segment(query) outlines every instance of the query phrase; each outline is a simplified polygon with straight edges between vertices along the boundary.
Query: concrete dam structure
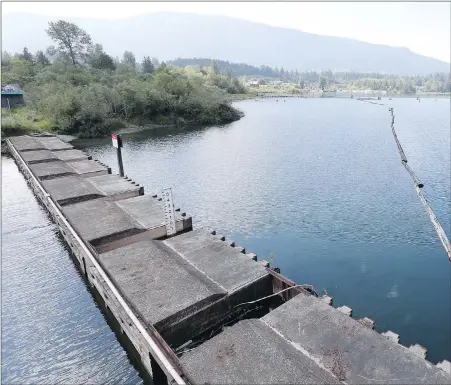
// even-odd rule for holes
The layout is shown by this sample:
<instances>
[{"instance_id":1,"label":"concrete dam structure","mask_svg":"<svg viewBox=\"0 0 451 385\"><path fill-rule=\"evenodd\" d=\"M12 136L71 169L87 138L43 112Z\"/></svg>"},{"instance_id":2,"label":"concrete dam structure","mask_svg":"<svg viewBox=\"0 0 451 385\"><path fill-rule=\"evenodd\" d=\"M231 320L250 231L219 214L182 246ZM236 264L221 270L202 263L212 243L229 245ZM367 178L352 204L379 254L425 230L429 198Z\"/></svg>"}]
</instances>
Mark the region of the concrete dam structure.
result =
<instances>
[{"instance_id":1,"label":"concrete dam structure","mask_svg":"<svg viewBox=\"0 0 451 385\"><path fill-rule=\"evenodd\" d=\"M175 209L175 234L168 237L164 214L164 200L161 194L145 195L144 188L129 178L111 174L110 168L53 135L11 137L7 141L9 150L34 193L46 208L71 250L75 261L85 276L97 301L111 319L114 327L128 342L126 348L137 358L156 384L263 384L300 383L329 384L333 383L414 384L451 384L450 363L444 360L436 365L426 360L426 349L419 345L402 346L398 335L391 331L379 333L374 330L374 322L368 318L352 319L352 309L346 306L334 308L330 297L317 295L308 285L297 285L251 253L212 229L193 229L193 219L180 209Z\"/></svg>"}]
</instances>

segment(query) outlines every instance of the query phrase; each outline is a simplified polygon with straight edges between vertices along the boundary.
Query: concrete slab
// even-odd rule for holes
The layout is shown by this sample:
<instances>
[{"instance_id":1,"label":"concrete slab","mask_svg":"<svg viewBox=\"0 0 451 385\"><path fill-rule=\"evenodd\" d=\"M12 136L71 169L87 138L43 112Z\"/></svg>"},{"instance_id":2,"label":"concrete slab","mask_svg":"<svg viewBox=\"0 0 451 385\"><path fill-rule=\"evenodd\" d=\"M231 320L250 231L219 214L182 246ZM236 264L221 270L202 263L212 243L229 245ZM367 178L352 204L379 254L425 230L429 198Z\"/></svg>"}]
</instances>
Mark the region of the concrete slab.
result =
<instances>
[{"instance_id":1,"label":"concrete slab","mask_svg":"<svg viewBox=\"0 0 451 385\"><path fill-rule=\"evenodd\" d=\"M109 202L102 199L95 199L64 206L63 205L62 210L66 217L75 228L80 236L90 243L99 251L100 246L145 232L146 228L138 223L131 217L117 206L114 202Z\"/></svg>"},{"instance_id":2,"label":"concrete slab","mask_svg":"<svg viewBox=\"0 0 451 385\"><path fill-rule=\"evenodd\" d=\"M51 197L61 205L71 204L79 202L102 197L103 195L100 191L94 188L90 182L90 178L84 178L74 175L41 181L45 189L51 196Z\"/></svg>"},{"instance_id":3,"label":"concrete slab","mask_svg":"<svg viewBox=\"0 0 451 385\"><path fill-rule=\"evenodd\" d=\"M58 161L54 161L52 162L38 163L34 164L30 164L29 166L34 175L41 180L46 180L76 174L76 172L66 164L62 162Z\"/></svg>"},{"instance_id":4,"label":"concrete slab","mask_svg":"<svg viewBox=\"0 0 451 385\"><path fill-rule=\"evenodd\" d=\"M42 163L46 162L50 162L59 160L51 151L45 150L31 150L29 151L25 151L21 153L22 158L29 164Z\"/></svg>"},{"instance_id":5,"label":"concrete slab","mask_svg":"<svg viewBox=\"0 0 451 385\"><path fill-rule=\"evenodd\" d=\"M82 237L89 242L95 248L98 253L102 253L140 241L157 239L166 236L166 229L164 225L152 227L155 220L151 218L143 221L140 215L133 215L141 208L145 214L153 211L147 210L145 204L149 200L136 200L140 197L117 201L112 201L108 198L101 198L62 206L63 212ZM191 227L191 218L184 219L178 222L178 228L184 230L189 228L183 227L187 222ZM163 217L163 208L159 213L155 211L154 215ZM127 207L128 211L124 210L123 207Z\"/></svg>"},{"instance_id":6,"label":"concrete slab","mask_svg":"<svg viewBox=\"0 0 451 385\"><path fill-rule=\"evenodd\" d=\"M221 333L194 349L182 355L181 362L191 376L194 382L200 384L334 384L339 383L335 377L320 367L312 360L298 350L291 344L258 319L240 321L231 327L227 328Z\"/></svg>"},{"instance_id":7,"label":"concrete slab","mask_svg":"<svg viewBox=\"0 0 451 385\"><path fill-rule=\"evenodd\" d=\"M67 163L67 166L74 170L75 173L82 176L87 177L95 176L100 175L105 175L110 173L110 169L92 160L79 160L79 161Z\"/></svg>"},{"instance_id":8,"label":"concrete slab","mask_svg":"<svg viewBox=\"0 0 451 385\"><path fill-rule=\"evenodd\" d=\"M77 175L85 177L108 174L108 169L105 167L91 160L82 160L80 161L67 163L59 161L31 164L30 168L37 177L42 180L46 180L71 175Z\"/></svg>"},{"instance_id":9,"label":"concrete slab","mask_svg":"<svg viewBox=\"0 0 451 385\"><path fill-rule=\"evenodd\" d=\"M255 281L269 275L263 266L255 262L249 257L223 242L206 230L201 229L186 233L163 241L176 251L197 268L222 287L229 293L237 291Z\"/></svg>"},{"instance_id":10,"label":"concrete slab","mask_svg":"<svg viewBox=\"0 0 451 385\"><path fill-rule=\"evenodd\" d=\"M143 241L101 254L99 258L117 284L128 299L139 312L145 321L154 324L158 331L168 328L183 318L192 315L202 308L225 296L225 292L181 258L172 250L160 241Z\"/></svg>"},{"instance_id":11,"label":"concrete slab","mask_svg":"<svg viewBox=\"0 0 451 385\"><path fill-rule=\"evenodd\" d=\"M143 187L136 186L118 175L109 174L88 178L83 178L75 175L42 181L44 187L49 194L61 205L71 204L79 202L103 197L108 200L113 200L124 199L141 195L144 193Z\"/></svg>"},{"instance_id":12,"label":"concrete slab","mask_svg":"<svg viewBox=\"0 0 451 385\"><path fill-rule=\"evenodd\" d=\"M129 181L122 177L116 174L107 174L109 175L104 175L92 177L88 179L91 184L106 197L120 197L120 199L132 198L133 197L144 194L144 187L133 184Z\"/></svg>"},{"instance_id":13,"label":"concrete slab","mask_svg":"<svg viewBox=\"0 0 451 385\"><path fill-rule=\"evenodd\" d=\"M167 232L164 223L164 214L163 203L149 195L137 197L120 201L117 202L117 205L126 212L144 227L149 229L153 229L154 235L154 239L160 238L166 236ZM175 214L176 224L176 231L179 232L192 229L192 221L191 217L183 217L180 213L176 212Z\"/></svg>"},{"instance_id":14,"label":"concrete slab","mask_svg":"<svg viewBox=\"0 0 451 385\"><path fill-rule=\"evenodd\" d=\"M26 135L22 136L14 137L9 138L9 139L16 149L17 151L21 152L37 150L45 150L47 149L43 144L39 142L34 138L30 136Z\"/></svg>"},{"instance_id":15,"label":"concrete slab","mask_svg":"<svg viewBox=\"0 0 451 385\"><path fill-rule=\"evenodd\" d=\"M52 151L65 150L71 149L75 148L73 146L69 144L64 142L55 136L50 136L46 137L37 137L36 140L41 143L42 146L47 149Z\"/></svg>"},{"instance_id":16,"label":"concrete slab","mask_svg":"<svg viewBox=\"0 0 451 385\"><path fill-rule=\"evenodd\" d=\"M54 156L60 160L63 161L69 162L83 160L88 160L88 155L87 155L82 151L74 149L70 149L68 150L62 150L53 152Z\"/></svg>"},{"instance_id":17,"label":"concrete slab","mask_svg":"<svg viewBox=\"0 0 451 385\"><path fill-rule=\"evenodd\" d=\"M394 343L378 333L368 328L313 296L299 294L261 319L295 344L306 351L312 358L331 371L337 378L350 384L372 383L379 384L424 384L437 383L450 384L451 377L414 353L402 346Z\"/></svg>"}]
</instances>

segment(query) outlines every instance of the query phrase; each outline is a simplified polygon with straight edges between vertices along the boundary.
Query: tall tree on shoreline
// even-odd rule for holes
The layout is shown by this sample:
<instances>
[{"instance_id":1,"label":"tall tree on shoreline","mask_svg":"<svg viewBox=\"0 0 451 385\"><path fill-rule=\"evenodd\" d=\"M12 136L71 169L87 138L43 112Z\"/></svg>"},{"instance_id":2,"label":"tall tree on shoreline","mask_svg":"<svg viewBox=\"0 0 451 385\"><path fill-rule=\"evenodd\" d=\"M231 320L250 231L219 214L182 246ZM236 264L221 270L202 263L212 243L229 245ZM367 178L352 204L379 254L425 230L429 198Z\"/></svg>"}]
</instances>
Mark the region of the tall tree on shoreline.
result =
<instances>
[{"instance_id":1,"label":"tall tree on shoreline","mask_svg":"<svg viewBox=\"0 0 451 385\"><path fill-rule=\"evenodd\" d=\"M145 56L141 66L141 69L143 73L147 73L151 74L152 73L156 70L155 69L149 56Z\"/></svg>"},{"instance_id":2,"label":"tall tree on shoreline","mask_svg":"<svg viewBox=\"0 0 451 385\"><path fill-rule=\"evenodd\" d=\"M48 58L47 58L42 50L40 50L36 52L35 56L35 60L36 64L41 66L44 67L50 65L50 62Z\"/></svg>"},{"instance_id":3,"label":"tall tree on shoreline","mask_svg":"<svg viewBox=\"0 0 451 385\"><path fill-rule=\"evenodd\" d=\"M136 69L136 59L134 54L130 51L125 51L123 55L122 63L130 66L133 70L134 72Z\"/></svg>"},{"instance_id":4,"label":"tall tree on shoreline","mask_svg":"<svg viewBox=\"0 0 451 385\"><path fill-rule=\"evenodd\" d=\"M27 61L31 63L33 63L34 59L32 54L29 52L27 47L25 47L24 46L23 51L18 57L23 60Z\"/></svg>"},{"instance_id":5,"label":"tall tree on shoreline","mask_svg":"<svg viewBox=\"0 0 451 385\"><path fill-rule=\"evenodd\" d=\"M92 45L91 37L82 29L75 24L61 20L54 22L49 22L49 27L46 31L50 38L58 44L57 47L53 46L48 48L48 53L52 56L57 55L61 58L71 62L74 67L81 64L89 53Z\"/></svg>"}]
</instances>

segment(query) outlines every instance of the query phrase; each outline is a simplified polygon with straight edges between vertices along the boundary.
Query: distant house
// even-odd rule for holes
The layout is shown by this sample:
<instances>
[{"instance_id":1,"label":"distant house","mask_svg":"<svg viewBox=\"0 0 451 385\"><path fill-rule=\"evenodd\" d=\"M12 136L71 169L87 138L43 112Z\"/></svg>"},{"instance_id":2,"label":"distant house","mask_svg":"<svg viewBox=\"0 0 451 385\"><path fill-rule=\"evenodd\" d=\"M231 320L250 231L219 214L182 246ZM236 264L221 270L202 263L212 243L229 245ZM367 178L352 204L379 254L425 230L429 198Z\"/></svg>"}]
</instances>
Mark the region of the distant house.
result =
<instances>
[{"instance_id":1,"label":"distant house","mask_svg":"<svg viewBox=\"0 0 451 385\"><path fill-rule=\"evenodd\" d=\"M258 80L254 80L254 81L249 82L249 86L254 87L259 87L259 85L260 85Z\"/></svg>"},{"instance_id":2,"label":"distant house","mask_svg":"<svg viewBox=\"0 0 451 385\"><path fill-rule=\"evenodd\" d=\"M11 84L6 85L1 85L1 108L5 108L10 109L20 107L22 107L24 104L23 92L21 90L19 85Z\"/></svg>"}]
</instances>

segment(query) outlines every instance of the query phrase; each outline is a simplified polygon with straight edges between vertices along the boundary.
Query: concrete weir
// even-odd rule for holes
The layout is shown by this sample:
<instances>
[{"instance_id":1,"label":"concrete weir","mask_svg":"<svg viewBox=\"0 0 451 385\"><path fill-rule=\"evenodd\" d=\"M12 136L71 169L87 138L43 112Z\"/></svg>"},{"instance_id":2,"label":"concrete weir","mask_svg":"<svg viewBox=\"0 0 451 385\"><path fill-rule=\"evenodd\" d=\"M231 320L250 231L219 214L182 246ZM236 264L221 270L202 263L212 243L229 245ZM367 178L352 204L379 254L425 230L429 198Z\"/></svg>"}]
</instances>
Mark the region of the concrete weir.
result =
<instances>
[{"instance_id":1,"label":"concrete weir","mask_svg":"<svg viewBox=\"0 0 451 385\"><path fill-rule=\"evenodd\" d=\"M391 331L381 334L374 331L374 322L368 318L352 319L352 309L346 306L334 309L331 297L318 297L312 289L298 286L269 267L267 261L257 261L257 256L212 231L201 229L192 230L192 218L178 209L175 213L176 235L167 237L162 199L157 195L144 195L144 189L129 179L111 174L111 169L54 136L17 136L7 140L8 147L29 184L55 221L101 306L107 309L118 329L130 343L133 354L138 356L144 369L152 376L156 384L209 384L352 383L451 383L449 361L442 361L436 366L425 360L426 350L419 345L407 348L399 344L399 336Z\"/></svg>"}]
</instances>

